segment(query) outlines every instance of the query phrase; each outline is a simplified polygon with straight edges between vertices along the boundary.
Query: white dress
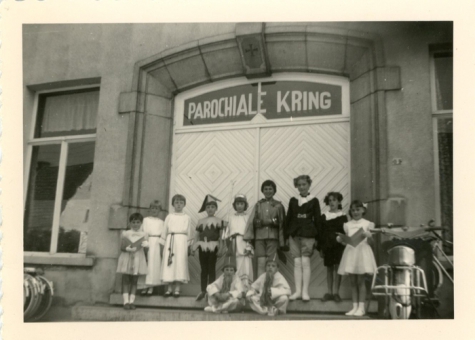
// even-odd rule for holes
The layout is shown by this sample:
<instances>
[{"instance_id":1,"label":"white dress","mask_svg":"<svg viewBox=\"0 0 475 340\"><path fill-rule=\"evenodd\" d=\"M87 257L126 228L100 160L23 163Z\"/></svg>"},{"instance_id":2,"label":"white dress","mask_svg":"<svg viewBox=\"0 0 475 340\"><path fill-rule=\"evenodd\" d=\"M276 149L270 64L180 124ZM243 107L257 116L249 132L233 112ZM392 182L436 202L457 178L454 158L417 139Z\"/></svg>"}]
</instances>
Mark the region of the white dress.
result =
<instances>
[{"instance_id":1,"label":"white dress","mask_svg":"<svg viewBox=\"0 0 475 340\"><path fill-rule=\"evenodd\" d=\"M243 236L245 232L248 219L247 215L243 213L241 214L236 213L230 216L229 223L223 236L223 238L229 238L234 236L236 241L236 262L237 270L236 274L240 277L246 289L249 287L253 280L252 257L247 254L246 255L247 251L250 247L249 243L243 240Z\"/></svg>"},{"instance_id":2,"label":"white dress","mask_svg":"<svg viewBox=\"0 0 475 340\"><path fill-rule=\"evenodd\" d=\"M338 270L338 274L342 275L353 274L373 274L377 268L375 259L371 248L366 239L365 239L355 247L346 244ZM358 221L352 220L344 224L343 228L346 234L350 237L362 227L364 231L368 231L374 228L374 223L362 218Z\"/></svg>"},{"instance_id":3,"label":"white dress","mask_svg":"<svg viewBox=\"0 0 475 340\"><path fill-rule=\"evenodd\" d=\"M149 287L157 286L162 284L161 279L161 269L162 261L160 251L160 245L164 245L164 241L161 237L164 232L164 221L156 217L146 217L143 221L143 230L148 236L149 249L148 250L148 273L145 279L145 285Z\"/></svg>"},{"instance_id":4,"label":"white dress","mask_svg":"<svg viewBox=\"0 0 475 340\"><path fill-rule=\"evenodd\" d=\"M191 221L189 216L183 213L175 213L168 215L164 223L164 232L162 235L162 239L166 239L162 262L162 283L171 283L176 281L186 283L190 280L188 266L188 246L192 244L192 236ZM171 263L169 263L169 256L172 252Z\"/></svg>"}]
</instances>

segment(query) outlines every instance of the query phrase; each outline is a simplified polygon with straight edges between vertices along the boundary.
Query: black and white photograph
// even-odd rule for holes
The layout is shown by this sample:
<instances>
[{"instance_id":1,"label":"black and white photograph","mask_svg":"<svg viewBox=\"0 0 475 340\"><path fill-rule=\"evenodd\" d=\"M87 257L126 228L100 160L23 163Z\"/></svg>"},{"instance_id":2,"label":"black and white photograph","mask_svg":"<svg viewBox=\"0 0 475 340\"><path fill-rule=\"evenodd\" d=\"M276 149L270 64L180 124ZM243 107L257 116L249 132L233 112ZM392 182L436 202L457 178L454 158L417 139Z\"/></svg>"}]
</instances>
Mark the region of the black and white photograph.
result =
<instances>
[{"instance_id":1,"label":"black and white photograph","mask_svg":"<svg viewBox=\"0 0 475 340\"><path fill-rule=\"evenodd\" d=\"M24 187L25 321L37 321L49 316L45 308L61 307L61 315L73 321L247 320L265 318L290 320L363 318L368 319L453 318L453 22L366 22L300 23L256 22L248 23L23 25L24 145ZM43 288L39 297L34 284Z\"/></svg>"},{"instance_id":2,"label":"black and white photograph","mask_svg":"<svg viewBox=\"0 0 475 340\"><path fill-rule=\"evenodd\" d=\"M458 267L467 269L467 258L458 258L454 208L454 109L455 21L435 17L431 20L235 20L128 22L22 22L20 47L21 127L15 133L22 142L17 155L18 193L22 216L16 216L23 292L23 306L14 306L24 327L88 323L126 326L136 324L156 325L169 322L176 328L190 323L210 330L224 320L234 329L263 322L268 326L301 322L372 327L384 321L397 320L401 323L455 321L456 293L454 281L455 253Z\"/></svg>"}]
</instances>

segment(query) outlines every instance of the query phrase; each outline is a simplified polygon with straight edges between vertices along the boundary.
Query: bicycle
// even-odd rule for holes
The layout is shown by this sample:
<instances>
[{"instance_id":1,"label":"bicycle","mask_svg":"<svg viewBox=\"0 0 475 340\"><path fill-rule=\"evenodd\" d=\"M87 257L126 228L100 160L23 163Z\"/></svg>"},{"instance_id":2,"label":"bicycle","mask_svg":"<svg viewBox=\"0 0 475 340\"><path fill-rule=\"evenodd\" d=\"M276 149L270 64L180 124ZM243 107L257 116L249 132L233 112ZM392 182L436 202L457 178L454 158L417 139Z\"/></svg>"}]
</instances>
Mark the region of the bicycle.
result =
<instances>
[{"instance_id":1,"label":"bicycle","mask_svg":"<svg viewBox=\"0 0 475 340\"><path fill-rule=\"evenodd\" d=\"M38 321L46 314L51 306L54 293L53 283L41 275L44 272L42 270L29 267L25 267L24 270L24 281L23 286L24 296L23 300L24 304L24 321Z\"/></svg>"},{"instance_id":2,"label":"bicycle","mask_svg":"<svg viewBox=\"0 0 475 340\"><path fill-rule=\"evenodd\" d=\"M453 266L453 264L436 241L442 240L436 232L446 228L432 226L407 232L407 227L399 225L385 225L371 232L392 236L393 238L388 244L388 263L379 267L373 277L371 290L374 296L385 296L384 315L396 319L407 319L412 315L421 318L422 305L428 302L438 316L435 304L438 302L435 292L442 286L444 273L453 283L453 279L440 262L436 255L439 250ZM419 261L423 264L426 270L416 265L416 255L420 256ZM403 233L397 233L390 230L396 228L403 228ZM382 284L375 284L379 275L383 277ZM419 251L417 255L414 250ZM421 256L420 252L426 256Z\"/></svg>"},{"instance_id":3,"label":"bicycle","mask_svg":"<svg viewBox=\"0 0 475 340\"><path fill-rule=\"evenodd\" d=\"M444 251L440 244L447 246L453 250L453 243L449 241L443 239L436 231L443 231L448 230L447 228L436 226L433 220L428 222L427 228L425 225L421 224L420 227L424 228L426 231L431 232L431 235L426 237L425 239L432 243L433 258L434 268L436 268L436 272L433 273L436 279L437 285L433 291L436 291L443 285L444 275L449 279L452 284L454 284L453 276L450 275L443 265L439 259L439 254L443 256L453 271L454 267L454 263L447 255Z\"/></svg>"}]
</instances>

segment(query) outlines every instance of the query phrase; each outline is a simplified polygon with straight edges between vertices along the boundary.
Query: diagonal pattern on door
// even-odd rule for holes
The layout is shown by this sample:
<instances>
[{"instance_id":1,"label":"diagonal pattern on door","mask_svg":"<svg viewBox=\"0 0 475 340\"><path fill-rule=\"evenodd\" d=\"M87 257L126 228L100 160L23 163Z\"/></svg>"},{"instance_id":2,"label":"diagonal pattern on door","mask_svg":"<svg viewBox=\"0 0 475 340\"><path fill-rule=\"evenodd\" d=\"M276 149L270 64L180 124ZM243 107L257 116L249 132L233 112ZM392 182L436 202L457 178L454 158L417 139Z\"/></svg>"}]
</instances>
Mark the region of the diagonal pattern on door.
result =
<instances>
[{"instance_id":1,"label":"diagonal pattern on door","mask_svg":"<svg viewBox=\"0 0 475 340\"><path fill-rule=\"evenodd\" d=\"M277 185L276 199L282 201L287 211L289 199L299 193L293 184L293 179L299 175L306 174L312 178L313 182L310 190L320 201L322 212L328 210L323 201L327 191L340 191L344 196L343 207L345 212L348 208L349 203L350 175L349 163L350 159L349 150L349 122L318 124L302 126L262 128L260 139L260 148L259 183L267 179L273 179ZM315 252L312 258L312 279L310 287L310 294L312 298L321 297L326 291L326 269L320 256ZM293 261L288 253L287 265L281 267L281 271L293 288ZM345 284L342 288L342 296L349 297L349 292Z\"/></svg>"},{"instance_id":2,"label":"diagonal pattern on door","mask_svg":"<svg viewBox=\"0 0 475 340\"><path fill-rule=\"evenodd\" d=\"M256 177L256 129L242 129L240 130L175 134L174 149L175 155L173 167L173 177L174 185L172 195L179 193L184 194L188 201L184 211L191 217L193 230L199 219L205 217L205 213L198 213L205 195L212 194L221 200L218 204L217 217L227 220L227 212L234 213L232 206L231 196L232 182L234 182L233 196L237 193L243 193L247 196L250 203L256 201L255 193ZM183 286L183 294L195 294L199 292L201 270L197 254L189 259L190 282ZM221 273L222 258L217 263L217 274Z\"/></svg>"}]
</instances>

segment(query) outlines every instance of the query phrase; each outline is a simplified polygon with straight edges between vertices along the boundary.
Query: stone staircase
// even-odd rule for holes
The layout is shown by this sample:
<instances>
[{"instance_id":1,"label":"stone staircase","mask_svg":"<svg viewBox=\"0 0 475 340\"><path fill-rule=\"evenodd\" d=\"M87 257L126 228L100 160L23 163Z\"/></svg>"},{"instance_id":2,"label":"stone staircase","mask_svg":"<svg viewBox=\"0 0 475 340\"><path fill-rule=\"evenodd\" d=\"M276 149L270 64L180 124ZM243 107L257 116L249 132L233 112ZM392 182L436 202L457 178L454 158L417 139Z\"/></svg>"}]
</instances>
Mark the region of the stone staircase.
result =
<instances>
[{"instance_id":1,"label":"stone staircase","mask_svg":"<svg viewBox=\"0 0 475 340\"><path fill-rule=\"evenodd\" d=\"M178 298L158 296L136 296L135 306L139 307L135 310L123 310L122 305L122 295L115 293L110 296L110 305L96 305L92 306L84 305L72 307L72 319L79 321L247 321L256 320L260 321L267 320L347 320L376 318L377 308L377 302L373 301L369 304L368 315L363 317L348 317L343 314L352 308L351 300L344 300L338 304L332 301L325 302L315 299L309 302L293 301L289 303L286 315L279 315L274 317L262 316L252 311L247 304L242 313L219 314L207 313L203 311L207 301L197 301L191 296L182 296Z\"/></svg>"},{"instance_id":2,"label":"stone staircase","mask_svg":"<svg viewBox=\"0 0 475 340\"><path fill-rule=\"evenodd\" d=\"M166 298L162 296L136 296L135 305L139 307L152 307L159 308L182 309L202 310L207 306L206 299L196 302L195 297L189 296L182 296L178 298L170 297ZM351 300L344 300L339 303L332 301L323 302L319 299L313 299L308 302L303 302L300 300L290 302L287 309L288 313L334 313L343 314L352 308L352 304ZM119 306L123 304L122 295L116 293L110 295L110 305L119 305ZM370 304L369 313L377 313L377 302L373 300ZM247 305L245 309L247 311L252 311Z\"/></svg>"},{"instance_id":3,"label":"stone staircase","mask_svg":"<svg viewBox=\"0 0 475 340\"><path fill-rule=\"evenodd\" d=\"M135 310L125 310L119 306L75 306L72 310L72 319L75 321L170 321L246 321L295 320L358 320L375 318L374 314L367 315L362 317L349 317L342 314L316 313L290 313L273 317L259 315L253 312L247 311L240 313L219 314L207 313L201 310L152 308L146 308L140 307Z\"/></svg>"}]
</instances>

